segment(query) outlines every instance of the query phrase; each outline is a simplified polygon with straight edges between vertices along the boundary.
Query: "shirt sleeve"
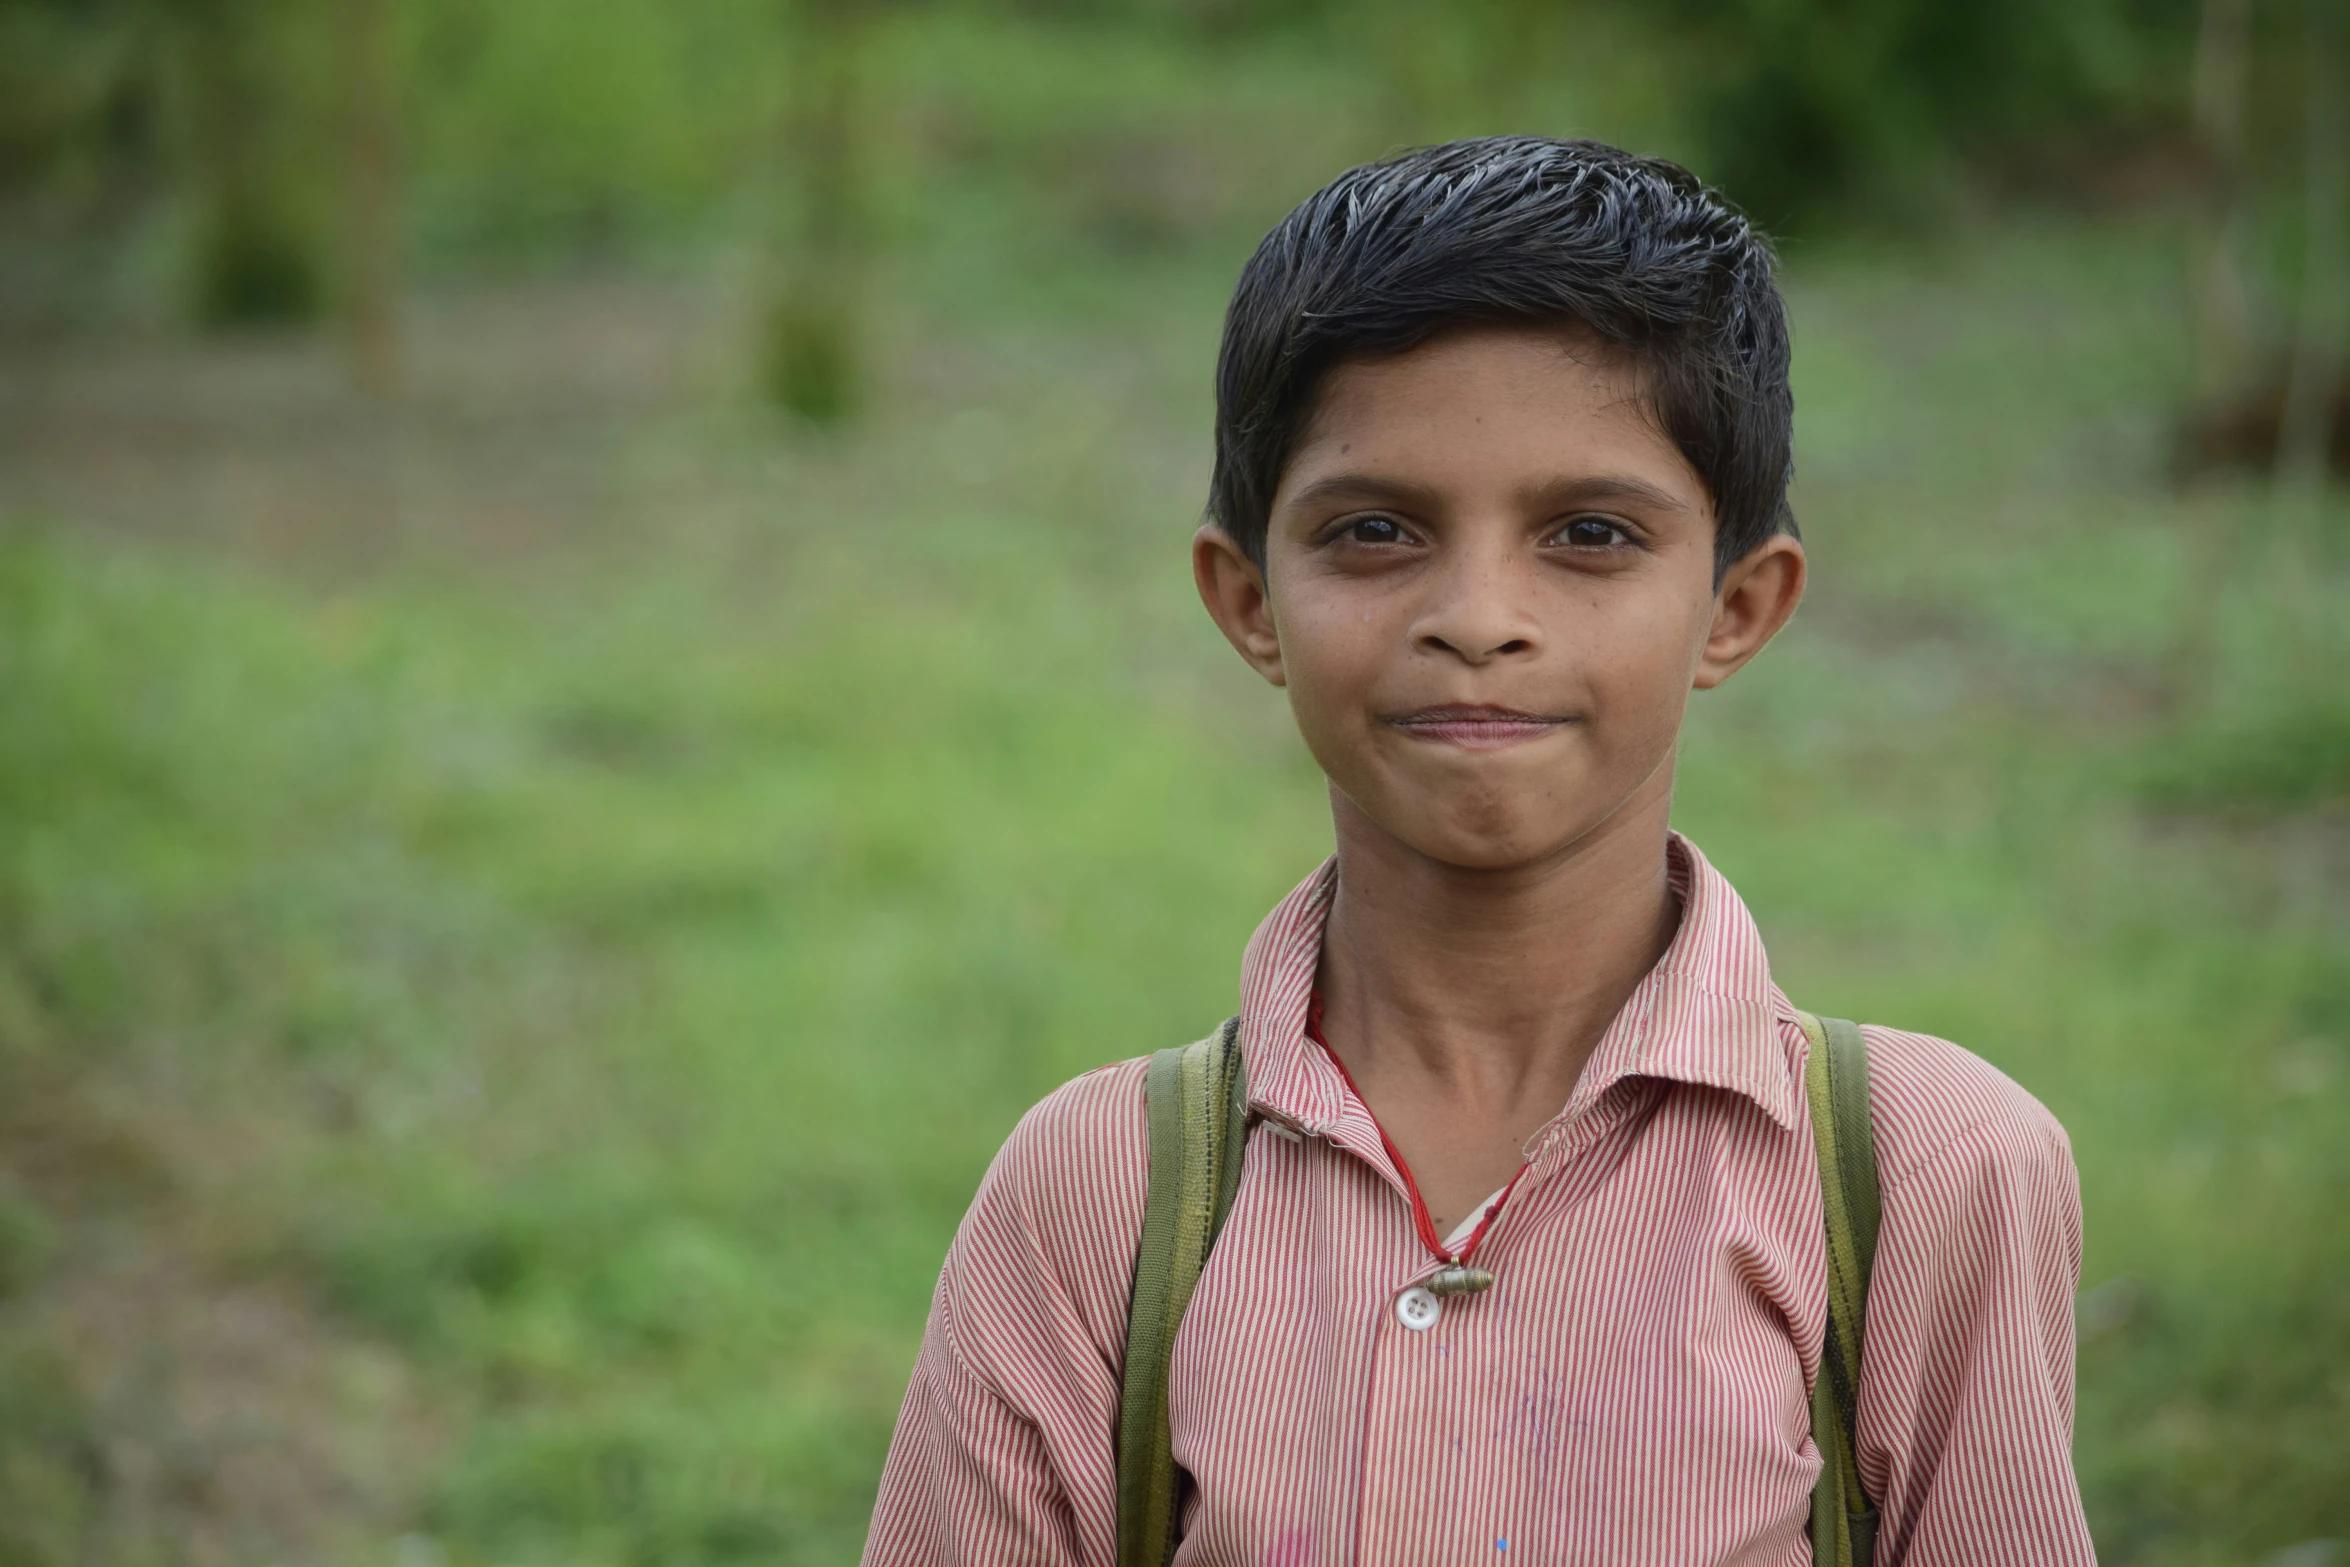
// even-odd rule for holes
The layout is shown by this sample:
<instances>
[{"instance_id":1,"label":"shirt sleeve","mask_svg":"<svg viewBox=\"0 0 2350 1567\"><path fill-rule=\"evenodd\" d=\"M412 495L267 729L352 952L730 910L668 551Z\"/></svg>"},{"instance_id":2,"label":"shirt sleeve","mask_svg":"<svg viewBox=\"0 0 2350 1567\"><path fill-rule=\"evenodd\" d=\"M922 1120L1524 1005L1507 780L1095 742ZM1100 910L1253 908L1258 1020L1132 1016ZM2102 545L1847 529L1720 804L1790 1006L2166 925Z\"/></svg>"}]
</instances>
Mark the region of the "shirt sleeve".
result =
<instances>
[{"instance_id":1,"label":"shirt sleeve","mask_svg":"<svg viewBox=\"0 0 2350 1567\"><path fill-rule=\"evenodd\" d=\"M1868 1303L1857 1432L1862 1481L1880 1511L1877 1567L2095 1567L2071 1458L2075 1346L2073 1305L2081 1261L2081 1218L2076 1175L2061 1129L2018 1090L2016 1111L1959 1129L1910 1171L1886 1174L1881 1232Z\"/></svg>"},{"instance_id":2,"label":"shirt sleeve","mask_svg":"<svg viewBox=\"0 0 2350 1567\"><path fill-rule=\"evenodd\" d=\"M1109 1567L1115 1556L1116 1500L1115 1442L1127 1303L1147 1171L1139 1062L1093 1072L1058 1091L1023 1118L986 1176L947 1257L884 1471L863 1559L867 1567Z\"/></svg>"},{"instance_id":3,"label":"shirt sleeve","mask_svg":"<svg viewBox=\"0 0 2350 1567\"><path fill-rule=\"evenodd\" d=\"M946 1279L942 1278L922 1347L894 1433L863 1558L866 1567L951 1567L961 1564L1000 1563L1039 1567L1075 1567L1083 1561L1068 1497L1039 1427L960 1361L948 1340Z\"/></svg>"}]
</instances>

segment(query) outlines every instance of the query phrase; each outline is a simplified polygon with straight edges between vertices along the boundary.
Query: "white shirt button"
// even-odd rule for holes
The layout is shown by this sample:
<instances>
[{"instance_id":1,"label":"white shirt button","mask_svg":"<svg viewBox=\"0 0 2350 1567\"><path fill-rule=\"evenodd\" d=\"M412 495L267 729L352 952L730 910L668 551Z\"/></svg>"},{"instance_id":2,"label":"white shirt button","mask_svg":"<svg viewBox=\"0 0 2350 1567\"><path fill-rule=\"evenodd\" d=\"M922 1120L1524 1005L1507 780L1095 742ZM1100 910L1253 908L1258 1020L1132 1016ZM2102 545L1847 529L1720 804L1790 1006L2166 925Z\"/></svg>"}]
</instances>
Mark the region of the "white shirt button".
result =
<instances>
[{"instance_id":1,"label":"white shirt button","mask_svg":"<svg viewBox=\"0 0 2350 1567\"><path fill-rule=\"evenodd\" d=\"M1395 1313L1398 1321L1406 1328L1416 1332L1425 1331L1435 1325L1442 1313L1442 1301L1426 1288L1415 1286L1398 1295L1395 1305Z\"/></svg>"}]
</instances>

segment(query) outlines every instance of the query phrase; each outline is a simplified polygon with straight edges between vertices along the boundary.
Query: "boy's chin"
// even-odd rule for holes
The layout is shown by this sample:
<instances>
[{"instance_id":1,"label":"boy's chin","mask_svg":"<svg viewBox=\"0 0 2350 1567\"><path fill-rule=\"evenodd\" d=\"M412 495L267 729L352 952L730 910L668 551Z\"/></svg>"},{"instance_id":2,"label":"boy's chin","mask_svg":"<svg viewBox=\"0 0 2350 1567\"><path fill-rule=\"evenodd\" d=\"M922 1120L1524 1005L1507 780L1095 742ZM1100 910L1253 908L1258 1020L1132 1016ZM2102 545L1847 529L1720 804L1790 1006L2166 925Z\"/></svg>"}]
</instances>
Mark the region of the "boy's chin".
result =
<instances>
[{"instance_id":1,"label":"boy's chin","mask_svg":"<svg viewBox=\"0 0 2350 1567\"><path fill-rule=\"evenodd\" d=\"M1387 824L1391 834L1425 859L1462 870L1495 873L1536 867L1552 862L1586 838L1596 823L1580 820L1569 822L1530 820L1466 823L1434 813L1425 817L1410 816Z\"/></svg>"},{"instance_id":2,"label":"boy's chin","mask_svg":"<svg viewBox=\"0 0 2350 1567\"><path fill-rule=\"evenodd\" d=\"M1340 841L1354 840L1364 848L1380 838L1420 860L1463 871L1503 873L1552 865L1648 814L1638 809L1643 791L1637 788L1621 798L1603 787L1560 787L1555 793L1536 788L1456 787L1456 780L1400 777L1373 773L1359 795L1333 781L1332 799Z\"/></svg>"}]
</instances>

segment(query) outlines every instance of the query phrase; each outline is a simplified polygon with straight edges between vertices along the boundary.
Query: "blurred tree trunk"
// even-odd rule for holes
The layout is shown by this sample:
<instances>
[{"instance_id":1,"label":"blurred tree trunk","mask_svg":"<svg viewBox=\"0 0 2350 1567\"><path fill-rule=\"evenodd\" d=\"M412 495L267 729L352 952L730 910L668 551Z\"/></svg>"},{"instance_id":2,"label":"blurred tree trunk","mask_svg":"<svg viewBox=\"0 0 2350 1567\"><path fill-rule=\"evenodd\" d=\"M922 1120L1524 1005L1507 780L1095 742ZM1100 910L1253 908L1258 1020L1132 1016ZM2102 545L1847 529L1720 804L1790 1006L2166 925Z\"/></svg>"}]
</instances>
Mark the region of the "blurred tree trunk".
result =
<instances>
[{"instance_id":1,"label":"blurred tree trunk","mask_svg":"<svg viewBox=\"0 0 2350 1567\"><path fill-rule=\"evenodd\" d=\"M788 169L773 293L765 320L762 377L771 400L816 424L840 423L853 415L863 396L863 277L870 250L860 181L865 174L862 79L866 0L796 0L788 46L791 51L784 138Z\"/></svg>"},{"instance_id":2,"label":"blurred tree trunk","mask_svg":"<svg viewBox=\"0 0 2350 1567\"><path fill-rule=\"evenodd\" d=\"M394 0L339 0L337 22L343 94L343 316L353 374L364 391L386 397L397 390L403 373L398 335L399 221L397 150L398 97L392 35Z\"/></svg>"},{"instance_id":3,"label":"blurred tree trunk","mask_svg":"<svg viewBox=\"0 0 2350 1567\"><path fill-rule=\"evenodd\" d=\"M2205 182L2194 260L2194 341L2198 400L2208 408L2240 392L2249 372L2249 307L2243 272L2244 228L2245 91L2248 63L2249 0L2203 0L2193 71L2192 96L2193 127Z\"/></svg>"},{"instance_id":4,"label":"blurred tree trunk","mask_svg":"<svg viewBox=\"0 0 2350 1567\"><path fill-rule=\"evenodd\" d=\"M2350 114L2345 111L2344 30L2340 0L2304 0L2304 259L2285 394L2279 424L2276 478L2282 497L2309 521L2322 503L2337 407L2342 399L2344 273L2350 262L2345 253L2345 139L2350 136Z\"/></svg>"},{"instance_id":5,"label":"blurred tree trunk","mask_svg":"<svg viewBox=\"0 0 2350 1567\"><path fill-rule=\"evenodd\" d=\"M296 191L285 133L289 90L273 68L279 28L287 20L270 0L185 0L176 9L178 52L189 101L193 134L189 140L199 207L193 302L198 319L209 325L235 326L303 321L316 315L320 290L316 246Z\"/></svg>"},{"instance_id":6,"label":"blurred tree trunk","mask_svg":"<svg viewBox=\"0 0 2350 1567\"><path fill-rule=\"evenodd\" d=\"M2242 395L2251 377L2249 302L2244 278L2246 109L2249 0L2203 0L2191 82L2193 128L2202 167L2203 194L2193 242L2194 419L2216 417L2229 399ZM2181 605L2164 688L2164 704L2174 709L2199 709L2209 699L2223 591L2232 571L2234 535L2226 510L2205 500L2187 541Z\"/></svg>"}]
</instances>

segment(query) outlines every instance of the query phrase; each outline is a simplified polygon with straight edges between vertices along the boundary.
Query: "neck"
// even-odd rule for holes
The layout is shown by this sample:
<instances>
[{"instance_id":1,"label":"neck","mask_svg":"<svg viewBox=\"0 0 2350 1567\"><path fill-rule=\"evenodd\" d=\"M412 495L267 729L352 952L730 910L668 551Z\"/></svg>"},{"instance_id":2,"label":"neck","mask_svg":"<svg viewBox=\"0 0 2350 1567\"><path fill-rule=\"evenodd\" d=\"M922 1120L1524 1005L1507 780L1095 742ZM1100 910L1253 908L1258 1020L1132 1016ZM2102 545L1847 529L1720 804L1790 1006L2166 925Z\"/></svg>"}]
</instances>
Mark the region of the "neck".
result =
<instances>
[{"instance_id":1,"label":"neck","mask_svg":"<svg viewBox=\"0 0 2350 1567\"><path fill-rule=\"evenodd\" d=\"M1433 861L1380 828L1343 796L1333 794L1339 872L1320 968L1327 1036L1358 1078L1416 1079L1496 1110L1540 1100L1555 1112L1608 1026L1669 945L1680 915L1670 893L1665 860L1671 786L1668 768L1651 787L1575 842L1536 861L1491 870Z\"/></svg>"}]
</instances>

